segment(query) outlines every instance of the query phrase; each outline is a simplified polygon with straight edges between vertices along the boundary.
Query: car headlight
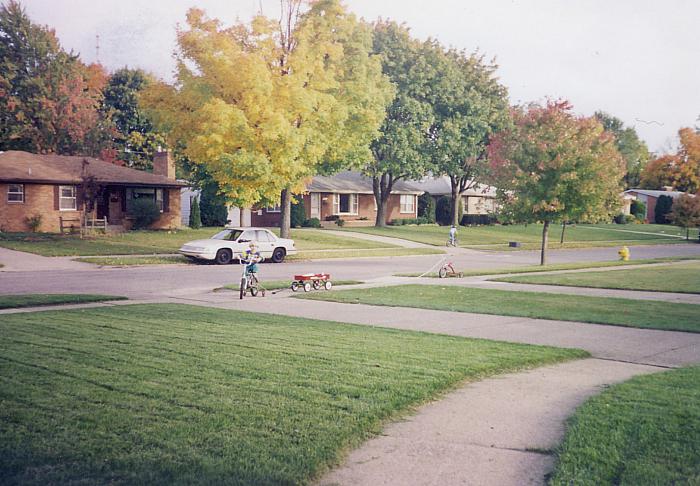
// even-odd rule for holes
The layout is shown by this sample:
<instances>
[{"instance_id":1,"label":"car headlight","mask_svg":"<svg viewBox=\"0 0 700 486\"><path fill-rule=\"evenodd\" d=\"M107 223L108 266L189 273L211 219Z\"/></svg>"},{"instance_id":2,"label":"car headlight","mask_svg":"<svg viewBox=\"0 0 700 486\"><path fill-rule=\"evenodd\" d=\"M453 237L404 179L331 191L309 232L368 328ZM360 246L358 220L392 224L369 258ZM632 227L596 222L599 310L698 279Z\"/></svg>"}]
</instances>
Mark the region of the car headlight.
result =
<instances>
[{"instance_id":1,"label":"car headlight","mask_svg":"<svg viewBox=\"0 0 700 486\"><path fill-rule=\"evenodd\" d=\"M187 245L185 245L180 249L183 251L197 252L201 252L205 251L205 248L203 247L199 247Z\"/></svg>"}]
</instances>

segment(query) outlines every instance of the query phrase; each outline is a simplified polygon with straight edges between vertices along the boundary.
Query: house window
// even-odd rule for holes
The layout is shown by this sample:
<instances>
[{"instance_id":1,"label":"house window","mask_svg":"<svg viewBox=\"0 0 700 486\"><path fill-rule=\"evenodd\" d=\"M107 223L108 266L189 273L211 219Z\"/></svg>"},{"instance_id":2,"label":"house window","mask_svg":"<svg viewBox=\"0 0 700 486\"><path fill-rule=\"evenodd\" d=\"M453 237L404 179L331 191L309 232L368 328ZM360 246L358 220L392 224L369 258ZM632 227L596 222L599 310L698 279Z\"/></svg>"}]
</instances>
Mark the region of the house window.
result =
<instances>
[{"instance_id":1,"label":"house window","mask_svg":"<svg viewBox=\"0 0 700 486\"><path fill-rule=\"evenodd\" d=\"M59 210L77 210L76 191L76 186L59 186Z\"/></svg>"},{"instance_id":2,"label":"house window","mask_svg":"<svg viewBox=\"0 0 700 486\"><path fill-rule=\"evenodd\" d=\"M358 215L358 194L334 194L334 214L343 215L343 214L350 215Z\"/></svg>"},{"instance_id":3,"label":"house window","mask_svg":"<svg viewBox=\"0 0 700 486\"><path fill-rule=\"evenodd\" d=\"M164 208L163 197L163 189L149 188L129 188L127 191L127 209L131 210L132 205L135 200L145 199L153 201L160 212L163 212Z\"/></svg>"},{"instance_id":4,"label":"house window","mask_svg":"<svg viewBox=\"0 0 700 486\"><path fill-rule=\"evenodd\" d=\"M268 213L279 213L281 212L281 208L280 204L274 204L276 205L266 207L266 212Z\"/></svg>"},{"instance_id":5,"label":"house window","mask_svg":"<svg viewBox=\"0 0 700 486\"><path fill-rule=\"evenodd\" d=\"M415 195L400 195L400 213L408 213L415 214Z\"/></svg>"},{"instance_id":6,"label":"house window","mask_svg":"<svg viewBox=\"0 0 700 486\"><path fill-rule=\"evenodd\" d=\"M8 190L7 201L10 203L24 203L24 184L8 184Z\"/></svg>"}]
</instances>

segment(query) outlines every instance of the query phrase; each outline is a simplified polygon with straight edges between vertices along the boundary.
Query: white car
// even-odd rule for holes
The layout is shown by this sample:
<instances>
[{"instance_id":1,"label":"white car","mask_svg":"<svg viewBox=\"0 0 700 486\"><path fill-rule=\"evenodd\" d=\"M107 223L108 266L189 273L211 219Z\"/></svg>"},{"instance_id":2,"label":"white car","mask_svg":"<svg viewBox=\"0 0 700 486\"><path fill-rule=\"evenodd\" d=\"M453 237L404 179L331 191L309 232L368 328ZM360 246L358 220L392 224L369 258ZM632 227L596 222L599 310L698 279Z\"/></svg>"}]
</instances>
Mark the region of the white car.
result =
<instances>
[{"instance_id":1,"label":"white car","mask_svg":"<svg viewBox=\"0 0 700 486\"><path fill-rule=\"evenodd\" d=\"M197 240L185 243L179 250L181 254L194 259L212 260L219 264L228 264L239 255L245 253L251 242L255 242L257 249L263 258L268 259L275 263L281 263L286 256L297 252L292 239L279 238L269 230L262 228L241 228L235 227L225 229L208 239Z\"/></svg>"}]
</instances>

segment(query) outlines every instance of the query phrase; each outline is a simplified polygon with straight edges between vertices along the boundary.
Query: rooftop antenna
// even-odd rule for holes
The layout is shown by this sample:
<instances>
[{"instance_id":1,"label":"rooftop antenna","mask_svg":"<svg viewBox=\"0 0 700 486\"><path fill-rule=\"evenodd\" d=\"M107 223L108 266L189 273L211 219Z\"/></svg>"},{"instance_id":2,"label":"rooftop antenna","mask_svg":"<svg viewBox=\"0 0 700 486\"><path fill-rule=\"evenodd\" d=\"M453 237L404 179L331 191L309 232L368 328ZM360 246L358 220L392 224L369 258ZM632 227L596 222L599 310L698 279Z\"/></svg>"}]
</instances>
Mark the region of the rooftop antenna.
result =
<instances>
[{"instance_id":1,"label":"rooftop antenna","mask_svg":"<svg viewBox=\"0 0 700 486\"><path fill-rule=\"evenodd\" d=\"M99 48L100 50L99 43L100 38L99 34L96 34L96 43L95 47L96 51L96 63L99 64L100 64L99 53Z\"/></svg>"}]
</instances>

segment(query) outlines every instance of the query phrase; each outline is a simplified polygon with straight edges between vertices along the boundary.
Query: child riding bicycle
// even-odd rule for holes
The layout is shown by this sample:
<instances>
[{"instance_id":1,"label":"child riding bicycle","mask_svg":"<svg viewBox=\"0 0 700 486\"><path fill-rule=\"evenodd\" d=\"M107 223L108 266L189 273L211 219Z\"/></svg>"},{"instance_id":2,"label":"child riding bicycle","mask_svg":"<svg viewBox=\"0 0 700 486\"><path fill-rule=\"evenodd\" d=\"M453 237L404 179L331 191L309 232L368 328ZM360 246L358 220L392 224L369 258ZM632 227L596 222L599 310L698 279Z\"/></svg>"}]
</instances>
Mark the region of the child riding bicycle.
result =
<instances>
[{"instance_id":1,"label":"child riding bicycle","mask_svg":"<svg viewBox=\"0 0 700 486\"><path fill-rule=\"evenodd\" d=\"M250 242L248 250L242 255L243 259L246 263L246 274L257 274L259 269L257 264L263 260L263 259L254 242Z\"/></svg>"},{"instance_id":2,"label":"child riding bicycle","mask_svg":"<svg viewBox=\"0 0 700 486\"><path fill-rule=\"evenodd\" d=\"M448 244L451 246L455 246L457 245L456 240L456 236L457 230L455 225L452 225L450 230L449 233L449 237Z\"/></svg>"}]
</instances>

